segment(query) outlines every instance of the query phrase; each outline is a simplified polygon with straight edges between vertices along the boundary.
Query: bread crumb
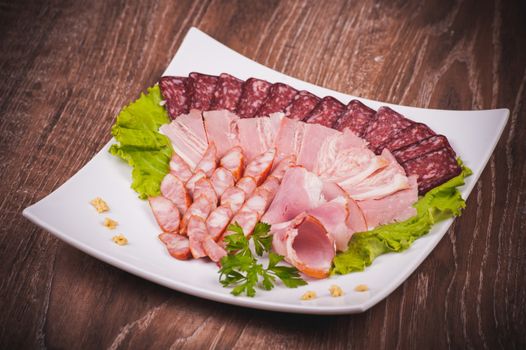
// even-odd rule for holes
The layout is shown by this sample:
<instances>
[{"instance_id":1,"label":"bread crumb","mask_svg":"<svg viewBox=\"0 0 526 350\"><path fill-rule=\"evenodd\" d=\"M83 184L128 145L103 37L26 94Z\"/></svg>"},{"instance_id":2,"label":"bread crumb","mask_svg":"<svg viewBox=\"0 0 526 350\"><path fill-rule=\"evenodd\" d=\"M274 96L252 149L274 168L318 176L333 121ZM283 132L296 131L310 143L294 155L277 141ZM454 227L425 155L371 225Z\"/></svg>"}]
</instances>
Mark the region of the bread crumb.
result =
<instances>
[{"instance_id":1,"label":"bread crumb","mask_svg":"<svg viewBox=\"0 0 526 350\"><path fill-rule=\"evenodd\" d=\"M113 242L117 244L122 246L128 244L128 240L127 239L124 235L120 234L113 237L112 238Z\"/></svg>"},{"instance_id":2,"label":"bread crumb","mask_svg":"<svg viewBox=\"0 0 526 350\"><path fill-rule=\"evenodd\" d=\"M301 296L301 300L311 300L317 297L316 292L312 291L308 291Z\"/></svg>"},{"instance_id":3,"label":"bread crumb","mask_svg":"<svg viewBox=\"0 0 526 350\"><path fill-rule=\"evenodd\" d=\"M112 230L116 228L118 226L118 222L107 217L104 220L103 225L109 229Z\"/></svg>"},{"instance_id":4,"label":"bread crumb","mask_svg":"<svg viewBox=\"0 0 526 350\"><path fill-rule=\"evenodd\" d=\"M98 197L96 197L96 198L90 201L90 204L96 209L98 213L101 213L109 211L109 208L107 204L102 198Z\"/></svg>"},{"instance_id":5,"label":"bread crumb","mask_svg":"<svg viewBox=\"0 0 526 350\"><path fill-rule=\"evenodd\" d=\"M332 297L338 297L343 296L344 293L341 287L337 285L331 285L331 288L330 286L329 291Z\"/></svg>"},{"instance_id":6,"label":"bread crumb","mask_svg":"<svg viewBox=\"0 0 526 350\"><path fill-rule=\"evenodd\" d=\"M369 290L368 286L364 284L359 284L361 285L357 285L354 289L355 291L360 292L364 292Z\"/></svg>"}]
</instances>

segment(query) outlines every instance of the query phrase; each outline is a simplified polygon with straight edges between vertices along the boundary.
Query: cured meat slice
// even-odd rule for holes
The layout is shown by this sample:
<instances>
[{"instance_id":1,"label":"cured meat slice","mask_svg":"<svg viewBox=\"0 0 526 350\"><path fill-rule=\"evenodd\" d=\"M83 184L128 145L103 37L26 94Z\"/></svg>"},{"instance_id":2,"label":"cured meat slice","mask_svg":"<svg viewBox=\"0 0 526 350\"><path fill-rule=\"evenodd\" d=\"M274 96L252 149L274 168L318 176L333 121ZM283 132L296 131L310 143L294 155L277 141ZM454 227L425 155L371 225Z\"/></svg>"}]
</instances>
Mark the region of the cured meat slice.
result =
<instances>
[{"instance_id":1,"label":"cured meat slice","mask_svg":"<svg viewBox=\"0 0 526 350\"><path fill-rule=\"evenodd\" d=\"M165 232L173 233L177 233L180 225L180 216L179 211L175 205L168 199L162 196L155 197L149 197L149 204L156 220L161 229Z\"/></svg>"},{"instance_id":2,"label":"cured meat slice","mask_svg":"<svg viewBox=\"0 0 526 350\"><path fill-rule=\"evenodd\" d=\"M303 120L316 106L319 102L320 98L311 93L303 90L296 94L290 103L285 109L285 116L294 120Z\"/></svg>"},{"instance_id":3,"label":"cured meat slice","mask_svg":"<svg viewBox=\"0 0 526 350\"><path fill-rule=\"evenodd\" d=\"M188 91L188 95L190 99L190 109L196 109L200 111L205 111L209 110L218 79L218 77L194 72L189 74Z\"/></svg>"},{"instance_id":4,"label":"cured meat slice","mask_svg":"<svg viewBox=\"0 0 526 350\"><path fill-rule=\"evenodd\" d=\"M264 183L258 188L268 191L270 198L273 199L278 190L280 186L281 180L276 177L272 175L268 176Z\"/></svg>"},{"instance_id":5,"label":"cured meat slice","mask_svg":"<svg viewBox=\"0 0 526 350\"><path fill-rule=\"evenodd\" d=\"M229 207L232 213L236 213L241 207L245 201L245 199L247 196L241 188L234 186L226 190L222 195L220 201L221 206Z\"/></svg>"},{"instance_id":6,"label":"cured meat slice","mask_svg":"<svg viewBox=\"0 0 526 350\"><path fill-rule=\"evenodd\" d=\"M257 186L256 179L255 181L254 177L248 176L244 176L236 183L236 187L237 187L244 191L244 192L247 197L251 195L256 188Z\"/></svg>"},{"instance_id":7,"label":"cured meat slice","mask_svg":"<svg viewBox=\"0 0 526 350\"><path fill-rule=\"evenodd\" d=\"M308 215L300 215L289 223L286 223L280 227L272 227L273 239L272 245L277 254L283 255L285 259L299 270L308 276L316 278L324 278L328 276L336 252L334 243L332 238L322 224L315 217Z\"/></svg>"},{"instance_id":8,"label":"cured meat slice","mask_svg":"<svg viewBox=\"0 0 526 350\"><path fill-rule=\"evenodd\" d=\"M188 165L185 161L174 152L172 155L169 165L171 174L172 174L184 182L188 181L193 174Z\"/></svg>"},{"instance_id":9,"label":"cured meat slice","mask_svg":"<svg viewBox=\"0 0 526 350\"><path fill-rule=\"evenodd\" d=\"M270 87L268 96L256 114L256 116L264 116L269 115L276 112L282 112L289 104L297 93L297 90L286 84L282 83L275 83Z\"/></svg>"},{"instance_id":10,"label":"cured meat slice","mask_svg":"<svg viewBox=\"0 0 526 350\"><path fill-rule=\"evenodd\" d=\"M298 154L297 164L305 167L308 171L313 171L318 162L318 155L322 146L329 138L333 138L339 136L341 133L336 130L317 124L307 124L305 127L304 139L309 141L307 142L303 142Z\"/></svg>"},{"instance_id":11,"label":"cured meat slice","mask_svg":"<svg viewBox=\"0 0 526 350\"><path fill-rule=\"evenodd\" d=\"M265 212L270 204L272 200L272 194L267 190L261 188L257 188L252 196L246 201L242 207L239 212L242 213L245 211L253 211L257 213L259 219Z\"/></svg>"},{"instance_id":12,"label":"cured meat slice","mask_svg":"<svg viewBox=\"0 0 526 350\"><path fill-rule=\"evenodd\" d=\"M271 85L272 84L268 82L260 79L253 78L249 78L243 85L241 96L238 103L236 110L236 114L242 118L249 118L254 117L256 113L261 106L265 100L268 94Z\"/></svg>"},{"instance_id":13,"label":"cured meat slice","mask_svg":"<svg viewBox=\"0 0 526 350\"><path fill-rule=\"evenodd\" d=\"M225 190L235 185L235 179L231 172L225 168L219 167L214 172L210 180L214 190L217 196L221 196Z\"/></svg>"},{"instance_id":14,"label":"cured meat slice","mask_svg":"<svg viewBox=\"0 0 526 350\"><path fill-rule=\"evenodd\" d=\"M303 119L305 122L319 124L330 128L342 113L346 106L336 99L330 96L327 96L323 98L309 114L308 116Z\"/></svg>"},{"instance_id":15,"label":"cured meat slice","mask_svg":"<svg viewBox=\"0 0 526 350\"><path fill-rule=\"evenodd\" d=\"M205 197L209 201L213 208L217 207L218 197L215 191L212 182L208 178L204 177L196 181L193 194L194 198Z\"/></svg>"},{"instance_id":16,"label":"cured meat slice","mask_svg":"<svg viewBox=\"0 0 526 350\"><path fill-rule=\"evenodd\" d=\"M224 248L223 248L216 243L216 241L209 236L207 236L202 242L202 246L207 256L213 261L217 263L225 256L227 255L227 253Z\"/></svg>"},{"instance_id":17,"label":"cured meat slice","mask_svg":"<svg viewBox=\"0 0 526 350\"><path fill-rule=\"evenodd\" d=\"M170 173L163 178L160 186L160 190L162 195L174 203L178 209L181 215L183 215L191 204L191 197L188 193L183 182L177 177Z\"/></svg>"},{"instance_id":18,"label":"cured meat slice","mask_svg":"<svg viewBox=\"0 0 526 350\"><path fill-rule=\"evenodd\" d=\"M184 77L165 76L160 79L159 84L160 89L162 95L166 102L166 107L169 115L173 120L180 115L188 113L189 109L189 101L187 93L187 82L188 78Z\"/></svg>"},{"instance_id":19,"label":"cured meat slice","mask_svg":"<svg viewBox=\"0 0 526 350\"><path fill-rule=\"evenodd\" d=\"M435 134L427 125L420 123L415 123L415 124L403 130L397 134L393 136L387 141L377 148L376 153L380 152L385 148L389 149L392 153L396 150L415 143L435 135Z\"/></svg>"},{"instance_id":20,"label":"cured meat slice","mask_svg":"<svg viewBox=\"0 0 526 350\"><path fill-rule=\"evenodd\" d=\"M172 144L174 151L188 164L191 169L194 169L196 165L203 156L208 146L207 138L200 111L194 109L189 112L191 113L181 115L174 120L169 124L162 125L159 130L168 137Z\"/></svg>"},{"instance_id":21,"label":"cured meat slice","mask_svg":"<svg viewBox=\"0 0 526 350\"><path fill-rule=\"evenodd\" d=\"M400 148L394 151L393 154L400 164L407 161L418 157L430 152L438 150L442 148L451 148L446 137L442 135L436 135L428 138L402 148Z\"/></svg>"},{"instance_id":22,"label":"cured meat slice","mask_svg":"<svg viewBox=\"0 0 526 350\"><path fill-rule=\"evenodd\" d=\"M383 143L387 141L386 140L415 123L388 107L380 107L373 120L369 124L366 131L363 136L369 144L369 148L374 151Z\"/></svg>"},{"instance_id":23,"label":"cured meat slice","mask_svg":"<svg viewBox=\"0 0 526 350\"><path fill-rule=\"evenodd\" d=\"M318 176L313 173L309 172L303 167L293 167L287 171L275 196L267 211L263 216L261 220L271 225L288 221L292 219L303 212L317 207L325 202L322 192L323 188L323 183Z\"/></svg>"},{"instance_id":24,"label":"cured meat slice","mask_svg":"<svg viewBox=\"0 0 526 350\"><path fill-rule=\"evenodd\" d=\"M217 151L214 142L211 142L203 156L197 165L194 171L203 171L206 175L206 176L210 177L216 168L217 164L217 155L216 157Z\"/></svg>"},{"instance_id":25,"label":"cured meat slice","mask_svg":"<svg viewBox=\"0 0 526 350\"><path fill-rule=\"evenodd\" d=\"M296 155L294 154L290 154L292 155L287 156L277 163L271 173L271 177L273 177L281 181L286 171L290 168L296 165Z\"/></svg>"},{"instance_id":26,"label":"cured meat slice","mask_svg":"<svg viewBox=\"0 0 526 350\"><path fill-rule=\"evenodd\" d=\"M369 230L377 226L389 223L403 221L417 214L413 205L418 199L418 188L416 178L416 176L409 176L409 183L410 187L408 189L402 190L380 199L372 199L356 202L365 216Z\"/></svg>"},{"instance_id":27,"label":"cured meat slice","mask_svg":"<svg viewBox=\"0 0 526 350\"><path fill-rule=\"evenodd\" d=\"M186 237L178 234L168 233L162 233L158 236L161 241L166 247L170 255L175 258L179 260L185 260L190 259L191 255L189 243L189 239Z\"/></svg>"},{"instance_id":28,"label":"cured meat slice","mask_svg":"<svg viewBox=\"0 0 526 350\"><path fill-rule=\"evenodd\" d=\"M288 118L284 118L281 123L281 126L276 136L275 145L278 151L278 159L291 155L298 155L302 146L304 142L305 136L305 132L307 124L300 121L293 120Z\"/></svg>"},{"instance_id":29,"label":"cured meat slice","mask_svg":"<svg viewBox=\"0 0 526 350\"><path fill-rule=\"evenodd\" d=\"M239 135L240 146L243 148L243 152L247 159L247 161L250 161L270 148L274 146L277 131L273 122L270 117L257 117L259 118L241 119L237 122Z\"/></svg>"},{"instance_id":30,"label":"cured meat slice","mask_svg":"<svg viewBox=\"0 0 526 350\"><path fill-rule=\"evenodd\" d=\"M249 176L254 178L258 187L265 180L269 173L272 168L273 162L276 155L276 148L272 148L254 158L247 166L244 172L244 176Z\"/></svg>"},{"instance_id":31,"label":"cured meat slice","mask_svg":"<svg viewBox=\"0 0 526 350\"><path fill-rule=\"evenodd\" d=\"M430 152L419 157L402 163L402 165L408 175L416 175L417 178L419 194L424 194L431 189L445 182L461 173L461 168L458 164L454 154L447 148L442 148L442 149Z\"/></svg>"},{"instance_id":32,"label":"cured meat slice","mask_svg":"<svg viewBox=\"0 0 526 350\"><path fill-rule=\"evenodd\" d=\"M248 237L251 235L259 219L258 213L246 207L242 207L234 216L231 220L229 224L238 224L243 230L244 235ZM227 229L222 237L232 234L233 232Z\"/></svg>"},{"instance_id":33,"label":"cured meat slice","mask_svg":"<svg viewBox=\"0 0 526 350\"><path fill-rule=\"evenodd\" d=\"M243 174L245 159L242 149L238 146L232 148L221 158L220 162L220 166L230 171L234 177L236 181L240 179Z\"/></svg>"},{"instance_id":34,"label":"cured meat slice","mask_svg":"<svg viewBox=\"0 0 526 350\"><path fill-rule=\"evenodd\" d=\"M384 149L381 156L386 159L389 163L387 166L376 172L357 184L349 185L345 182L339 182L339 185L355 200L378 199L409 187L409 182L404 170L388 150Z\"/></svg>"},{"instance_id":35,"label":"cured meat slice","mask_svg":"<svg viewBox=\"0 0 526 350\"><path fill-rule=\"evenodd\" d=\"M206 220L206 225L209 235L216 241L222 234L228 225L232 218L233 214L232 210L227 206L222 205L213 210L210 214Z\"/></svg>"},{"instance_id":36,"label":"cured meat slice","mask_svg":"<svg viewBox=\"0 0 526 350\"><path fill-rule=\"evenodd\" d=\"M347 128L355 134L360 137L362 137L370 121L375 117L376 111L368 107L359 101L357 100L351 100L343 112L334 123L333 126L336 130L342 131Z\"/></svg>"},{"instance_id":37,"label":"cured meat slice","mask_svg":"<svg viewBox=\"0 0 526 350\"><path fill-rule=\"evenodd\" d=\"M200 179L205 178L206 178L206 174L203 171L199 170L186 182L185 186L188 193L194 198L194 193L195 185Z\"/></svg>"},{"instance_id":38,"label":"cured meat slice","mask_svg":"<svg viewBox=\"0 0 526 350\"><path fill-rule=\"evenodd\" d=\"M239 145L239 141L237 133L237 124L238 116L226 110L219 110L217 111L207 111L203 113L204 126L206 131L207 137L209 143L214 143L217 149L217 153L218 159L222 157L232 148Z\"/></svg>"},{"instance_id":39,"label":"cured meat slice","mask_svg":"<svg viewBox=\"0 0 526 350\"><path fill-rule=\"evenodd\" d=\"M353 233L347 224L349 219L349 210L346 197L340 196L315 208L308 210L307 213L317 219L329 233L331 235L335 242L337 250L341 251L346 250L349 241Z\"/></svg>"},{"instance_id":40,"label":"cured meat slice","mask_svg":"<svg viewBox=\"0 0 526 350\"><path fill-rule=\"evenodd\" d=\"M206 220L212 209L212 205L206 197L202 196L195 199L194 201L185 213L181 221L180 226L180 233L184 235L187 231L187 226L191 217L193 216L197 216L203 219L203 221Z\"/></svg>"},{"instance_id":41,"label":"cured meat slice","mask_svg":"<svg viewBox=\"0 0 526 350\"><path fill-rule=\"evenodd\" d=\"M210 107L211 110L222 110L224 109L233 112L235 112L238 102L242 92L243 81L237 78L226 73L222 73L217 81L216 88L213 95L213 99L212 103Z\"/></svg>"},{"instance_id":42,"label":"cured meat slice","mask_svg":"<svg viewBox=\"0 0 526 350\"><path fill-rule=\"evenodd\" d=\"M209 236L207 232L206 227L205 220L199 216L191 215L189 219L188 224L187 230L189 241L189 245L192 256L197 259L203 257L207 256L207 254L203 247L203 241Z\"/></svg>"}]
</instances>

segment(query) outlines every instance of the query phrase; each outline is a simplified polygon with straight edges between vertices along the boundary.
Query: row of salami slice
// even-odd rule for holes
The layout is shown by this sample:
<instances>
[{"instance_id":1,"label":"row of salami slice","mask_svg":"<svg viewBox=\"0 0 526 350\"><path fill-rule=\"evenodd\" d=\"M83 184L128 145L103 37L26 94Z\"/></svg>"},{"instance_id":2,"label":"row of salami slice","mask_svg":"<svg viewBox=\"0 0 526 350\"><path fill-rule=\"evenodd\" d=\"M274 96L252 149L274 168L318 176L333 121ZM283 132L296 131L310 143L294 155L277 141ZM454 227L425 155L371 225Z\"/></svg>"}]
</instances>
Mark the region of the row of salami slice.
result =
<instances>
[{"instance_id":1,"label":"row of salami slice","mask_svg":"<svg viewBox=\"0 0 526 350\"><path fill-rule=\"evenodd\" d=\"M187 77L162 77L159 83L170 116L174 118L193 109L202 111L219 110L228 110L243 118L266 116L276 112L283 112L287 118L323 125L341 131L347 129L367 141L369 149L380 155L385 148L391 152L409 175L417 175L419 194L424 194L431 189L458 175L461 169L457 162L455 153L445 136L436 134L425 124L414 122L388 107L380 107L377 112L357 100L352 100L346 105L331 96L321 98L307 91L300 91L284 83L271 83L254 77L244 81L226 73L214 76L194 72Z\"/></svg>"}]
</instances>

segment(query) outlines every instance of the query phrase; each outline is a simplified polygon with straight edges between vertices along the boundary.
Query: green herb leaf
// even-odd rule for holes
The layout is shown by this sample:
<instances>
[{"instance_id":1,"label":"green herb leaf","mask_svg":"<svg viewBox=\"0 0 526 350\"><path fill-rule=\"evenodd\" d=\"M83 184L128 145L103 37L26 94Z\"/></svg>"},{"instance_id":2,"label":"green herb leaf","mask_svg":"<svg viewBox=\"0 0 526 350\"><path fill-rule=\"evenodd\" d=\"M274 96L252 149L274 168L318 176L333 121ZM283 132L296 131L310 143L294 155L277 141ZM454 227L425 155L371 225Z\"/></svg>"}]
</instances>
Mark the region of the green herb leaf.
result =
<instances>
[{"instance_id":1,"label":"green herb leaf","mask_svg":"<svg viewBox=\"0 0 526 350\"><path fill-rule=\"evenodd\" d=\"M269 233L270 229L270 224L260 222L256 224L252 237L256 253L258 256L262 256L264 252L269 252L271 248L272 242L272 237Z\"/></svg>"}]
</instances>

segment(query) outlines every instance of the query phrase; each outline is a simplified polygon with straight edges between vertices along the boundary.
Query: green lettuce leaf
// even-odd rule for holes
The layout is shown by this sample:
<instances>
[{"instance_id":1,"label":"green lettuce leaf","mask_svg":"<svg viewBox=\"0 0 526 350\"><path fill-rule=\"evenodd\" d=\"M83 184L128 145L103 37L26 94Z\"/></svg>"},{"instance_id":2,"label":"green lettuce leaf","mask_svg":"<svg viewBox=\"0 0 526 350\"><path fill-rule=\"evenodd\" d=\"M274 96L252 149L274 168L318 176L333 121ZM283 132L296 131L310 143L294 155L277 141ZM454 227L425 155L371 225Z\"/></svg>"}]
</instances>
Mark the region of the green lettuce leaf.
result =
<instances>
[{"instance_id":1,"label":"green lettuce leaf","mask_svg":"<svg viewBox=\"0 0 526 350\"><path fill-rule=\"evenodd\" d=\"M166 109L160 105L162 99L159 87L156 85L149 88L147 94L143 94L136 100L122 110L117 117L112 129L112 134L118 142L110 147L110 153L123 159L132 167L132 188L138 193L139 197L143 199L160 194L160 184L165 175L169 172L169 163L173 150L169 139L158 132L160 126L170 122Z\"/></svg>"},{"instance_id":2,"label":"green lettuce leaf","mask_svg":"<svg viewBox=\"0 0 526 350\"><path fill-rule=\"evenodd\" d=\"M355 233L352 238L346 251L338 254L333 261L332 274L345 274L364 270L379 255L391 252L399 252L408 248L416 239L429 232L433 224L451 217L459 216L465 207L465 203L457 187L463 185L465 177L472 174L471 170L463 165L459 158L462 169L461 174L445 183L429 191L413 205L417 210L417 215L405 221L381 226L366 232Z\"/></svg>"}]
</instances>

